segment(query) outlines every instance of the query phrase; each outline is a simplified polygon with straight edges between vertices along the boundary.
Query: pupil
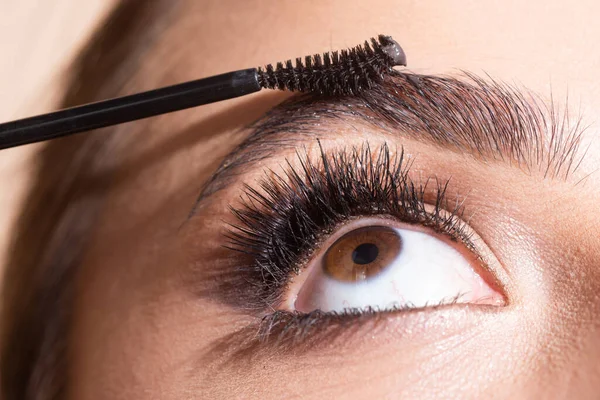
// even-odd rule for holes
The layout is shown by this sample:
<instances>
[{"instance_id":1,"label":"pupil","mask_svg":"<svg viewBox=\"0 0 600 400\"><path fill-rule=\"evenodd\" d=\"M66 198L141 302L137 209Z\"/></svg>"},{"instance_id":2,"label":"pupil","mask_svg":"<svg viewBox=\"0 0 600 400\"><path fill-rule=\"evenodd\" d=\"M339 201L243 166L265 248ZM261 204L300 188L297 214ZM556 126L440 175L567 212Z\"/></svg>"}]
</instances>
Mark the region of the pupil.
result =
<instances>
[{"instance_id":1,"label":"pupil","mask_svg":"<svg viewBox=\"0 0 600 400\"><path fill-rule=\"evenodd\" d=\"M361 265L368 264L372 262L377 258L379 251L378 247L374 244L370 243L363 243L354 249L352 253L352 261L356 264Z\"/></svg>"}]
</instances>

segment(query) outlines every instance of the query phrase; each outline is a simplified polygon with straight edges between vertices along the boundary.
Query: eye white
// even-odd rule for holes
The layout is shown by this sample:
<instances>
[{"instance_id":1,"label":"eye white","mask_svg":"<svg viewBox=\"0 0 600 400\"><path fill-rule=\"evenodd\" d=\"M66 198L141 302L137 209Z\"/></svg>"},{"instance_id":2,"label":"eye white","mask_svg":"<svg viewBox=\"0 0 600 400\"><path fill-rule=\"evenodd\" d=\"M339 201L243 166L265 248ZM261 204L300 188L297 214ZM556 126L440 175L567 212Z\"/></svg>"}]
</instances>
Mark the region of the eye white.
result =
<instances>
[{"instance_id":1,"label":"eye white","mask_svg":"<svg viewBox=\"0 0 600 400\"><path fill-rule=\"evenodd\" d=\"M320 266L313 268L296 295L290 298L290 307L304 313L317 309L324 311L342 311L348 308L360 308L371 307L381 310L403 307L422 307L452 303L500 304L503 300L501 295L489 287L460 252L444 241L424 232L414 230L393 228L402 240L402 249L389 266L372 278L356 282L342 282L326 274Z\"/></svg>"}]
</instances>

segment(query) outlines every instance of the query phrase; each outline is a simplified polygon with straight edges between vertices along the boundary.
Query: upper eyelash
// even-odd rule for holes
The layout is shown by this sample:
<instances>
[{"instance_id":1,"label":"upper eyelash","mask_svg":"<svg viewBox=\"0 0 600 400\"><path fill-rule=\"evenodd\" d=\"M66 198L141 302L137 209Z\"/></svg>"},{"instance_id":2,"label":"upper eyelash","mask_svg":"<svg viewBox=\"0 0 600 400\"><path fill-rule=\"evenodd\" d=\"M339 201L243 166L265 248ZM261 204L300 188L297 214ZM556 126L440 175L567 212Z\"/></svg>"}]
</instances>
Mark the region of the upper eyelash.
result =
<instances>
[{"instance_id":1,"label":"upper eyelash","mask_svg":"<svg viewBox=\"0 0 600 400\"><path fill-rule=\"evenodd\" d=\"M246 184L241 207L230 207L238 222L230 225L227 235L229 242L226 246L244 256L236 272L242 274L252 293L244 303L251 308L258 311L270 310L277 306L292 274L300 271L301 261L314 251L314 247L324 235L330 234L337 225L351 218L360 216L387 215L408 223L421 224L462 242L470 248L474 249L462 218L464 210L460 201L448 202L446 194L448 180L443 184L434 179L436 184L432 197L433 210L426 210L426 194L431 192L429 180L418 185L409 178L410 163L405 159L403 149L392 155L386 143L373 153L368 145L326 153L319 142L320 156L315 160L306 153L297 155L300 168L296 168L288 161L282 175L269 170L256 189Z\"/></svg>"}]
</instances>

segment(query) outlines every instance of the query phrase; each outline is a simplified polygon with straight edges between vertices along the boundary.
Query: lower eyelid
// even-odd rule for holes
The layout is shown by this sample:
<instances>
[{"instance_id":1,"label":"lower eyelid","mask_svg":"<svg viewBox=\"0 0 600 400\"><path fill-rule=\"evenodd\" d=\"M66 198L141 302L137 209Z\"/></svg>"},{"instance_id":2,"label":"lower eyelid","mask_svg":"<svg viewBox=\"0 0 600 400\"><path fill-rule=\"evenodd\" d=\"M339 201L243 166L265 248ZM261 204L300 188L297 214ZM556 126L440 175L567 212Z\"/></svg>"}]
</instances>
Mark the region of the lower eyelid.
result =
<instances>
[{"instance_id":1,"label":"lower eyelid","mask_svg":"<svg viewBox=\"0 0 600 400\"><path fill-rule=\"evenodd\" d=\"M294 355L317 352L344 349L349 353L355 351L360 354L365 351L365 345L369 349L380 347L389 349L392 342L396 348L422 346L457 335L461 335L467 330L485 330L488 323L493 322L502 307L490 306L481 306L469 308L462 305L451 304L424 308L393 311L383 311L372 309L355 310L350 309L342 313L327 313L321 312L301 313L285 311L275 311L227 336L223 341L216 344L214 351L221 352L226 351L226 354L210 354L221 358L225 355L231 363L244 362L250 357L255 360L262 357L285 356L290 353Z\"/></svg>"}]
</instances>

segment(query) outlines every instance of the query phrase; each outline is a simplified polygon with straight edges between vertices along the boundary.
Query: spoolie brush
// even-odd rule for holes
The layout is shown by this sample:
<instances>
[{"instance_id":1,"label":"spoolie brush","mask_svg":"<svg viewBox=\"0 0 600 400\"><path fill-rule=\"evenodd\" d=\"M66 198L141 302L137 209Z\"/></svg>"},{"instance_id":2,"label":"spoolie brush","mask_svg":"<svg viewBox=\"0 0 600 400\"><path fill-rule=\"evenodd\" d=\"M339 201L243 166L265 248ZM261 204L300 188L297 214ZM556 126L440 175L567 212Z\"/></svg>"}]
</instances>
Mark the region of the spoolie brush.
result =
<instances>
[{"instance_id":1,"label":"spoolie brush","mask_svg":"<svg viewBox=\"0 0 600 400\"><path fill-rule=\"evenodd\" d=\"M0 124L0 149L8 148L30 143L42 141L90 130L233 98L259 91L263 88L307 92L331 96L354 95L363 90L371 88L374 82L380 81L395 66L406 66L406 57L400 45L389 36L379 35L377 40L373 39L351 49L305 57L304 64L301 58L296 58L295 67L290 59L285 63L277 63L275 68L270 64L264 67L245 69L132 95L66 109L51 113Z\"/></svg>"},{"instance_id":2,"label":"spoolie brush","mask_svg":"<svg viewBox=\"0 0 600 400\"><path fill-rule=\"evenodd\" d=\"M327 95L340 95L355 94L364 89L371 88L374 81L379 81L393 66L406 65L406 57L398 43L388 36L379 35L378 40L371 38L371 44L366 40L363 45L339 52L323 53L323 55L306 56L303 64L301 58L296 58L295 67L290 59L284 64L280 62L275 68L270 64L263 69L258 67L258 81L260 86L264 88L317 93Z\"/></svg>"}]
</instances>

